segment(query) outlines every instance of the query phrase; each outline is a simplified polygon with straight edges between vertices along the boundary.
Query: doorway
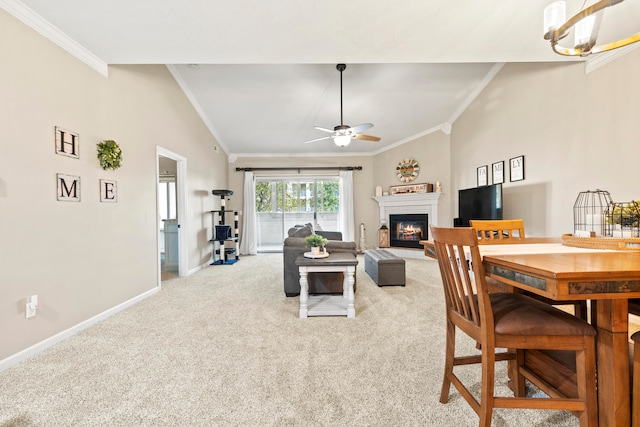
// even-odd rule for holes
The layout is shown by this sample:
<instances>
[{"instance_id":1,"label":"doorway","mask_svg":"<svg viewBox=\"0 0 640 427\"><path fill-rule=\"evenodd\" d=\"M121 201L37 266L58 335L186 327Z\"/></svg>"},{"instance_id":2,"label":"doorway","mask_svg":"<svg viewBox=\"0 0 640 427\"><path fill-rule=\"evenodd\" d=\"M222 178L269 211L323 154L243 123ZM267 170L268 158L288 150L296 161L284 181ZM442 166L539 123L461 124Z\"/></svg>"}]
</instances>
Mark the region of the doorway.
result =
<instances>
[{"instance_id":1,"label":"doorway","mask_svg":"<svg viewBox=\"0 0 640 427\"><path fill-rule=\"evenodd\" d=\"M158 159L159 169L158 186L159 235L158 239L160 251L161 278L163 281L178 276L178 257L179 253L178 240L178 228L176 186L177 164L175 160L160 155Z\"/></svg>"},{"instance_id":2,"label":"doorway","mask_svg":"<svg viewBox=\"0 0 640 427\"><path fill-rule=\"evenodd\" d=\"M187 275L185 241L186 223L185 219L186 189L186 158L157 146L157 224L158 236L157 240L158 256L158 276L160 281Z\"/></svg>"}]
</instances>

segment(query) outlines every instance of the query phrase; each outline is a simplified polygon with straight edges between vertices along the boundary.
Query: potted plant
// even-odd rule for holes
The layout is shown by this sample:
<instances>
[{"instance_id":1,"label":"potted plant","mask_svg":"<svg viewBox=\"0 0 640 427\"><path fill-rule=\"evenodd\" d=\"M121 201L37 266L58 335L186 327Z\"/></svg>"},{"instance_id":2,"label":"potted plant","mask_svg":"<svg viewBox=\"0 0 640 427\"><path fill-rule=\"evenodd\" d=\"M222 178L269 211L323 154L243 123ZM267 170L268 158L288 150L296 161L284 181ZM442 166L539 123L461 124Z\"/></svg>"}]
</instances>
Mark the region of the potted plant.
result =
<instances>
[{"instance_id":1,"label":"potted plant","mask_svg":"<svg viewBox=\"0 0 640 427\"><path fill-rule=\"evenodd\" d=\"M306 246L310 247L313 255L320 255L320 249L324 247L328 241L327 239L320 235L314 233L310 235L305 237Z\"/></svg>"},{"instance_id":2,"label":"potted plant","mask_svg":"<svg viewBox=\"0 0 640 427\"><path fill-rule=\"evenodd\" d=\"M605 212L607 224L609 224L613 226L609 233L614 237L639 237L640 233L640 204L636 201L633 200L629 202L615 203L611 203Z\"/></svg>"}]
</instances>

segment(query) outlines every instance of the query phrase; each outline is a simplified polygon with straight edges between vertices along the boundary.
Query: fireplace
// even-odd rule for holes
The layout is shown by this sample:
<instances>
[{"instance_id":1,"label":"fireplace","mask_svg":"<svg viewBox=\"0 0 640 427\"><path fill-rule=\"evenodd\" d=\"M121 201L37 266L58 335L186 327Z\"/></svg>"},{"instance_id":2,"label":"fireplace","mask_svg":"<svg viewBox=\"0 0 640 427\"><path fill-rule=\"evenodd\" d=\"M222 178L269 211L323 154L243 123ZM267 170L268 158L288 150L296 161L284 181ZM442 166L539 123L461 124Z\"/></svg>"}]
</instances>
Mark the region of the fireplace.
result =
<instances>
[{"instance_id":1,"label":"fireplace","mask_svg":"<svg viewBox=\"0 0 640 427\"><path fill-rule=\"evenodd\" d=\"M390 232L390 246L395 247L416 248L421 249L422 245L419 244L419 240L428 240L428 214L389 214Z\"/></svg>"}]
</instances>

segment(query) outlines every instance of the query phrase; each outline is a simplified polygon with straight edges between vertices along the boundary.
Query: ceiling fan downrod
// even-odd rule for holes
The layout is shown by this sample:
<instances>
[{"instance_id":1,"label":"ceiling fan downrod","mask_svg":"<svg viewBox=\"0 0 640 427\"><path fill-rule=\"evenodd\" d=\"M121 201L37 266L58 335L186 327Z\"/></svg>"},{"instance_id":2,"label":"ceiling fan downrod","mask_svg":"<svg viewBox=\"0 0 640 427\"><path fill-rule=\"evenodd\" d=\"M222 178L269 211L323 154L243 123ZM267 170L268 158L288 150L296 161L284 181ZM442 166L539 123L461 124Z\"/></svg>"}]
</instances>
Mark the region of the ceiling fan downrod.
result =
<instances>
[{"instance_id":1,"label":"ceiling fan downrod","mask_svg":"<svg viewBox=\"0 0 640 427\"><path fill-rule=\"evenodd\" d=\"M340 73L340 128L344 128L343 117L343 92L342 85L343 87L342 80L342 73L346 68L346 64L338 64L337 63L336 68Z\"/></svg>"},{"instance_id":2,"label":"ceiling fan downrod","mask_svg":"<svg viewBox=\"0 0 640 427\"><path fill-rule=\"evenodd\" d=\"M350 143L352 139L366 140L376 142L380 141L380 138L375 136L361 134L361 132L372 127L372 123L366 123L353 127L344 124L343 113L343 84L342 73L346 68L346 64L337 64L336 68L340 73L340 125L335 126L333 130L322 127L315 126L315 129L332 134L332 135L305 141L305 143L313 142L333 138L335 144L340 147L344 147Z\"/></svg>"}]
</instances>

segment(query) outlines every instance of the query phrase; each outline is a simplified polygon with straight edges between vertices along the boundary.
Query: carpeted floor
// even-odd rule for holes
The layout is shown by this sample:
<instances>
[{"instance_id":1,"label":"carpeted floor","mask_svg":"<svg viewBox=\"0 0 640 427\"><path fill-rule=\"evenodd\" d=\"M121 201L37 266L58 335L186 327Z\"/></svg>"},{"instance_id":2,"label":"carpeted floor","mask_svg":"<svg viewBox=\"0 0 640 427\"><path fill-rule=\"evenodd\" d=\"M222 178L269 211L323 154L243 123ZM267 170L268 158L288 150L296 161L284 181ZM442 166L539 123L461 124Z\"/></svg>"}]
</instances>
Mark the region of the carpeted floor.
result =
<instances>
[{"instance_id":1,"label":"carpeted floor","mask_svg":"<svg viewBox=\"0 0 640 427\"><path fill-rule=\"evenodd\" d=\"M479 419L455 390L446 406L438 402L443 367L444 337L442 290L437 264L432 260L407 259L407 287L377 287L364 272L362 256L357 270L356 318L332 317L298 319L298 298L285 298L282 287L282 254L267 254L243 258L234 265L210 266L190 277L165 281L161 292L0 374L0 426L343 426L476 426ZM563 411L496 410L493 419L494 426L578 426L578 419ZM474 367L464 367L462 377L479 393L479 371ZM502 364L497 373L499 393L507 394L506 372ZM460 336L459 350L474 351L474 343Z\"/></svg>"}]
</instances>

